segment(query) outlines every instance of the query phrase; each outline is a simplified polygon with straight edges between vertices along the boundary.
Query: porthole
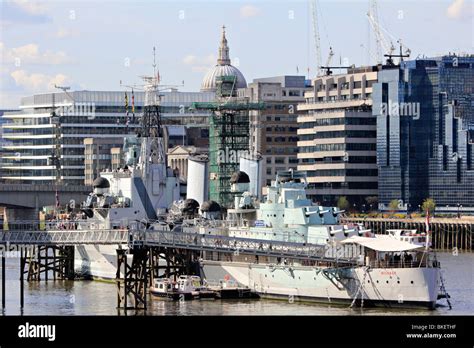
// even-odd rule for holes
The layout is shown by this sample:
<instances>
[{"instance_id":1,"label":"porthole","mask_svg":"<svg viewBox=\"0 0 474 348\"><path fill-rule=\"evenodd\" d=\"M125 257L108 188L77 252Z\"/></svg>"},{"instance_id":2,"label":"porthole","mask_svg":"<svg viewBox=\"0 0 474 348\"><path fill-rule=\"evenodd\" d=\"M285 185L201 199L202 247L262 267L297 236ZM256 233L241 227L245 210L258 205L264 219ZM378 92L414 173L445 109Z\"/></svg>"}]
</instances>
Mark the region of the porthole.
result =
<instances>
[{"instance_id":1,"label":"porthole","mask_svg":"<svg viewBox=\"0 0 474 348\"><path fill-rule=\"evenodd\" d=\"M414 281L411 281L411 284L414 284Z\"/></svg>"},{"instance_id":2,"label":"porthole","mask_svg":"<svg viewBox=\"0 0 474 348\"><path fill-rule=\"evenodd\" d=\"M378 279L377 281L376 279L376 283L379 283Z\"/></svg>"},{"instance_id":3,"label":"porthole","mask_svg":"<svg viewBox=\"0 0 474 348\"><path fill-rule=\"evenodd\" d=\"M368 280L368 283L370 283L370 280Z\"/></svg>"},{"instance_id":4,"label":"porthole","mask_svg":"<svg viewBox=\"0 0 474 348\"><path fill-rule=\"evenodd\" d=\"M386 283L388 284L389 282L387 279Z\"/></svg>"},{"instance_id":5,"label":"porthole","mask_svg":"<svg viewBox=\"0 0 474 348\"><path fill-rule=\"evenodd\" d=\"M398 284L400 284L400 281L397 281Z\"/></svg>"}]
</instances>

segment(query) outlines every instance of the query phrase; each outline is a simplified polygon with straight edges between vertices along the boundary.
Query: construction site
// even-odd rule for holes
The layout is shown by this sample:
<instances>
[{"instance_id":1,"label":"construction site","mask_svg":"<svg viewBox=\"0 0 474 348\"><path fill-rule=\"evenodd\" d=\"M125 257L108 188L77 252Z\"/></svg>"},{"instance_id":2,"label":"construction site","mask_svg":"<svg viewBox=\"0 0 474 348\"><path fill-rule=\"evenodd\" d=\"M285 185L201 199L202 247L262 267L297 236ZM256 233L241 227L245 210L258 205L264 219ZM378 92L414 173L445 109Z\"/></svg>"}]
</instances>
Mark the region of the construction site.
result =
<instances>
[{"instance_id":1,"label":"construction site","mask_svg":"<svg viewBox=\"0 0 474 348\"><path fill-rule=\"evenodd\" d=\"M209 122L209 157L210 161L209 168L210 177L209 194L209 198L221 205L224 209L232 207L235 192L231 192L231 185L230 180L233 173L239 170L239 159L241 155L249 154L250 131L249 112L255 110L261 110L265 107L263 103L249 103L247 99L237 98L236 84L237 76L229 76L221 76L216 78L217 89L216 94L216 101L212 103L193 103L192 107L196 110L210 110L211 114Z\"/></svg>"}]
</instances>

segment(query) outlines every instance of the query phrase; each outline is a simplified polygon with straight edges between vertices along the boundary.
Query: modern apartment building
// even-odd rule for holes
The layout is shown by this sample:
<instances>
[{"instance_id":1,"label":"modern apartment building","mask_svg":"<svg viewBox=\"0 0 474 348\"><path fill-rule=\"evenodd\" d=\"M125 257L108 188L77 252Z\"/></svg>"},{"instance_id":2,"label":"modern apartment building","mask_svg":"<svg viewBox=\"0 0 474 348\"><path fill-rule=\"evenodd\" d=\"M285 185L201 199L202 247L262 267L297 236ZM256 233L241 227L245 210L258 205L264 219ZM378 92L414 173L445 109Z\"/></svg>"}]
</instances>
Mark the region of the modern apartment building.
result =
<instances>
[{"instance_id":1,"label":"modern apartment building","mask_svg":"<svg viewBox=\"0 0 474 348\"><path fill-rule=\"evenodd\" d=\"M104 171L107 169L113 169L112 160L112 149L117 149L120 144L123 144L123 138L85 138L84 141L85 148L84 149L84 164L85 168L84 173L85 179L84 184L88 186L92 186L94 180L99 176L100 172Z\"/></svg>"},{"instance_id":2,"label":"modern apartment building","mask_svg":"<svg viewBox=\"0 0 474 348\"><path fill-rule=\"evenodd\" d=\"M259 153L263 158L263 178L260 184L264 187L271 184L271 180L274 180L277 171L287 170L291 168L296 169L298 161L297 156L297 116L303 112L297 110L297 104L304 102L304 92L310 90L309 83L304 76L278 76L272 77L255 79L245 88L239 89L238 93L239 97L246 97L251 102L261 102L265 103L265 109L260 111L251 111L250 116L251 129L250 146L251 152Z\"/></svg>"},{"instance_id":3,"label":"modern apartment building","mask_svg":"<svg viewBox=\"0 0 474 348\"><path fill-rule=\"evenodd\" d=\"M320 76L312 81L312 90L305 93L305 103L298 104L298 161L298 170L305 170L308 174L308 195L314 200L323 204L335 204L340 196L345 196L351 204L360 209L367 202L367 198L377 196L376 129L376 118L372 114L372 93L373 85L377 80L377 67L349 68L346 74Z\"/></svg>"},{"instance_id":4,"label":"modern apartment building","mask_svg":"<svg viewBox=\"0 0 474 348\"><path fill-rule=\"evenodd\" d=\"M450 55L435 58L426 58L403 62L400 67L387 68L379 72L378 82L374 86L373 98L374 104L374 114L377 118L377 147L379 178L379 209L387 209L391 200L399 200L399 210L417 210L425 198L432 197L437 204L437 209L445 211L474 211L474 159L473 155L474 123L474 56L460 56Z\"/></svg>"},{"instance_id":5,"label":"modern apartment building","mask_svg":"<svg viewBox=\"0 0 474 348\"><path fill-rule=\"evenodd\" d=\"M58 93L40 94L22 98L19 112L5 112L2 118L6 121L2 126L4 132L3 138L10 143L5 145L1 165L2 179L9 182L46 184L55 182L58 174L58 169L51 159L59 147L60 179L62 184L72 184L83 185L85 179L85 138L106 139L120 138L128 134L135 134L144 102L144 92L134 92L135 117L132 116L131 92L128 92L129 115L126 115L125 104L125 92L109 91L78 91L69 93ZM188 109L193 102L208 102L214 99L214 92L181 92L172 90L160 92L163 124L170 125L172 138L177 142L181 139L193 143L188 137L184 137L186 129L198 130L195 141L200 144L207 133L208 114L204 112L192 112ZM52 117L53 108L58 117ZM121 143L115 145L120 147Z\"/></svg>"}]
</instances>

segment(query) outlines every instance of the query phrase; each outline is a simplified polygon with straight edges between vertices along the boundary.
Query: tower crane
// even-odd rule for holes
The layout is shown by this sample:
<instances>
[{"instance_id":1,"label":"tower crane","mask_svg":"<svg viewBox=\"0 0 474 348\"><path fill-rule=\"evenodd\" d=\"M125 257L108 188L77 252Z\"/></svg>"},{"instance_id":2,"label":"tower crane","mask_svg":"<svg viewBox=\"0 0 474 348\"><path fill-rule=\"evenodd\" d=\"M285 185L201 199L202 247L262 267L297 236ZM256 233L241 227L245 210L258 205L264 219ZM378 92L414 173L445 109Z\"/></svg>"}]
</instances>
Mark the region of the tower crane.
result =
<instances>
[{"instance_id":1,"label":"tower crane","mask_svg":"<svg viewBox=\"0 0 474 348\"><path fill-rule=\"evenodd\" d=\"M376 43L376 51L377 63L381 64L383 61L382 51L387 54L392 54L395 50L393 43L386 38L382 33L382 29L379 23L377 0L370 0L370 8L367 14L368 19L373 31L375 35Z\"/></svg>"},{"instance_id":2,"label":"tower crane","mask_svg":"<svg viewBox=\"0 0 474 348\"><path fill-rule=\"evenodd\" d=\"M321 53L321 47L319 30L318 23L317 6L317 2L316 0L312 0L311 3L312 21L314 40L315 47L316 63L316 75L318 75L322 72L321 68L322 64Z\"/></svg>"},{"instance_id":3,"label":"tower crane","mask_svg":"<svg viewBox=\"0 0 474 348\"><path fill-rule=\"evenodd\" d=\"M374 32L376 40L376 49L377 63L383 63L383 58L381 53L382 49L384 53L383 56L387 57L387 64L394 65L393 57L398 57L402 62L404 57L409 57L411 50L407 46L403 44L401 39L397 39L386 29L381 26L379 22L377 0L370 0L370 8L367 14L368 19L371 26ZM400 54L394 54L395 50L394 41L398 43L400 47ZM386 35L385 37L384 32Z\"/></svg>"},{"instance_id":4,"label":"tower crane","mask_svg":"<svg viewBox=\"0 0 474 348\"><path fill-rule=\"evenodd\" d=\"M334 55L334 53L332 47L328 48L330 49L329 52L328 57L326 62L326 66L329 66L331 62Z\"/></svg>"}]
</instances>

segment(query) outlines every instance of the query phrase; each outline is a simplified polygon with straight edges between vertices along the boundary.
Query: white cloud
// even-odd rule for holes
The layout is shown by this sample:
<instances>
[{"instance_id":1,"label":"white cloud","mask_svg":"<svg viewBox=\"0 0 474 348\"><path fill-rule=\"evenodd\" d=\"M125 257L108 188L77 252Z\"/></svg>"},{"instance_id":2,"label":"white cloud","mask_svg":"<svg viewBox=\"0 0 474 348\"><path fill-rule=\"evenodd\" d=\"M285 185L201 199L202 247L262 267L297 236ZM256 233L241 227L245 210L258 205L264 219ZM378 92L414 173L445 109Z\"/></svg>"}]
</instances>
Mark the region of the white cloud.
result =
<instances>
[{"instance_id":1,"label":"white cloud","mask_svg":"<svg viewBox=\"0 0 474 348\"><path fill-rule=\"evenodd\" d=\"M248 18L257 16L260 12L260 9L254 6L250 5L245 5L240 8L240 16L243 18Z\"/></svg>"},{"instance_id":2,"label":"white cloud","mask_svg":"<svg viewBox=\"0 0 474 348\"><path fill-rule=\"evenodd\" d=\"M465 7L469 7L470 6L465 6L465 4L464 0L454 0L451 4L447 9L446 14L448 18L454 19L458 19L460 18L467 13L469 13L469 9Z\"/></svg>"},{"instance_id":3,"label":"white cloud","mask_svg":"<svg viewBox=\"0 0 474 348\"><path fill-rule=\"evenodd\" d=\"M33 15L37 15L44 14L46 13L48 9L45 2L43 2L35 0L31 1L32 0L12 0L11 2L26 12Z\"/></svg>"},{"instance_id":4,"label":"white cloud","mask_svg":"<svg viewBox=\"0 0 474 348\"><path fill-rule=\"evenodd\" d=\"M200 73L208 71L212 66L216 64L216 60L217 60L216 56L212 54L210 54L204 57L199 57L195 55L191 54L185 56L182 60L183 64L190 66L191 66L191 70L194 72L200 72Z\"/></svg>"},{"instance_id":5,"label":"white cloud","mask_svg":"<svg viewBox=\"0 0 474 348\"><path fill-rule=\"evenodd\" d=\"M15 81L16 85L23 87L27 91L44 91L53 89L55 84L60 85L70 84L71 81L69 77L63 74L57 74L53 76L39 73L34 73L30 74L24 70L14 70L10 75Z\"/></svg>"},{"instance_id":6,"label":"white cloud","mask_svg":"<svg viewBox=\"0 0 474 348\"><path fill-rule=\"evenodd\" d=\"M182 61L183 61L184 64L188 65L192 65L196 63L197 59L198 58L194 55L188 55L184 57Z\"/></svg>"},{"instance_id":7,"label":"white cloud","mask_svg":"<svg viewBox=\"0 0 474 348\"><path fill-rule=\"evenodd\" d=\"M55 33L55 37L60 38L66 38L75 37L79 36L79 33L76 31L60 27L62 28L57 29L59 30Z\"/></svg>"},{"instance_id":8,"label":"white cloud","mask_svg":"<svg viewBox=\"0 0 474 348\"><path fill-rule=\"evenodd\" d=\"M20 67L24 63L37 64L41 64L56 65L66 63L70 61L69 57L62 51L55 51L47 50L42 52L37 44L29 44L22 46L14 48L7 48L4 44L0 42L0 55L3 63L11 63L20 64Z\"/></svg>"}]
</instances>

